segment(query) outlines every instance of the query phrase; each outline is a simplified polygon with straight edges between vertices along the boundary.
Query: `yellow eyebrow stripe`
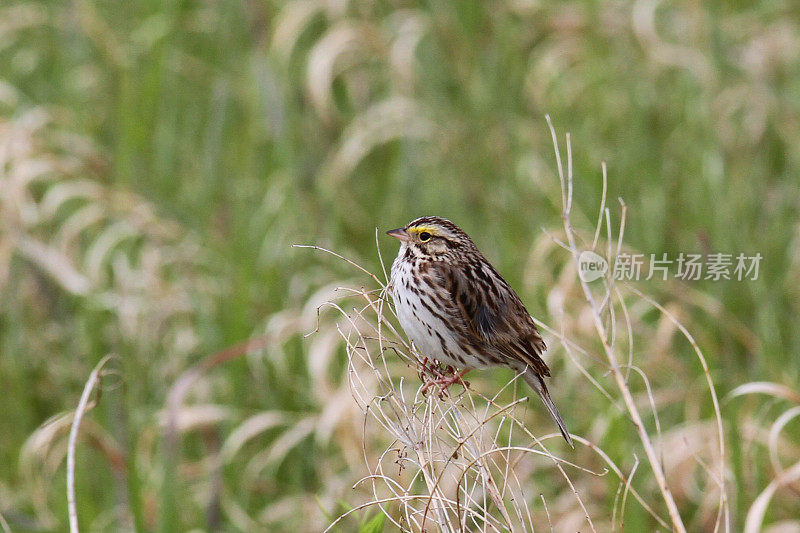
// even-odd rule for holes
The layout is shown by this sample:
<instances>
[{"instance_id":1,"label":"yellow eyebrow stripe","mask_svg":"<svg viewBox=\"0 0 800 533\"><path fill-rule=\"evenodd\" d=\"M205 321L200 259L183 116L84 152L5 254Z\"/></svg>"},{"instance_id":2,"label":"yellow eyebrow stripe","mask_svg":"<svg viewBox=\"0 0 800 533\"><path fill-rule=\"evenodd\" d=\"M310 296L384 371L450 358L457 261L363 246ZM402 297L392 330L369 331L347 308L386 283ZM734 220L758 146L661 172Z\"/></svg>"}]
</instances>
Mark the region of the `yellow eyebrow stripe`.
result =
<instances>
[{"instance_id":1,"label":"yellow eyebrow stripe","mask_svg":"<svg viewBox=\"0 0 800 533\"><path fill-rule=\"evenodd\" d=\"M432 235L436 235L437 233L435 229L436 228L425 226L417 226L419 227L414 227L409 229L408 231L417 233L418 234L423 232L427 232L431 234Z\"/></svg>"}]
</instances>

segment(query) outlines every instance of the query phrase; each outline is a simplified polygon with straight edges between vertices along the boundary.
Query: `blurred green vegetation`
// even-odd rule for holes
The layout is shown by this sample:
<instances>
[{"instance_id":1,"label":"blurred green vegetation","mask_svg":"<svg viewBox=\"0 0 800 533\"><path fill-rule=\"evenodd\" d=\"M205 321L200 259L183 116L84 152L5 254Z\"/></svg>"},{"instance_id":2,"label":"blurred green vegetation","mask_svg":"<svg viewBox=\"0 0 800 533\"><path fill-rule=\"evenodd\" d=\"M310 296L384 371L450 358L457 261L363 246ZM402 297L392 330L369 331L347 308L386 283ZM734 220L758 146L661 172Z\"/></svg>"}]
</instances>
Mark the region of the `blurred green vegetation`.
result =
<instances>
[{"instance_id":1,"label":"blurred green vegetation","mask_svg":"<svg viewBox=\"0 0 800 533\"><path fill-rule=\"evenodd\" d=\"M145 244L155 242L161 256L151 290L134 294L157 303L140 303L132 328L120 275L104 262L89 296L69 291L13 248L18 233L30 232L46 243L79 208L66 201L52 222L27 225L7 215L0 252L0 387L5 397L0 425L0 510L15 530L65 528L66 500L58 488L50 496L32 495L19 452L48 417L74 407L90 368L108 352L120 355L122 379L95 414L122 448L130 472L123 484L102 464L88 459L78 478L82 521L110 522L113 503L128 499L136 529L183 530L206 525L202 502L163 479L164 501L148 500L138 451L128 448L157 416L176 377L207 355L264 333L268 318L283 310L302 307L317 289L354 275L346 266L289 245L297 243L325 245L379 272L374 234L425 214L447 216L465 229L512 284L520 288L531 312L547 322L546 290L522 268L542 227L558 227L561 211L552 145L543 115L549 114L560 133L570 131L574 145L577 210L593 225L601 192L600 161L608 162L611 209L620 196L627 206L626 245L645 253L716 252L763 254L758 281L697 282L653 288L660 300L679 299L678 291L709 303L682 316L705 351L721 394L746 381L765 380L796 386L800 373L800 29L800 8L795 2L624 2L202 1L6 0L0 7L0 112L8 133L36 108L50 117L33 141L32 157L62 158L70 178L93 181L108 191L124 191L109 210L108 221L138 220L137 201L153 212L123 246L134 265L146 264ZM197 395L240 414L273 409L291 414L317 409L301 340L295 336L275 349L287 358L285 367L231 360ZM307 439L246 505L259 509L286 493L315 493L323 481L305 458L329 451ZM87 264L99 227L72 246L75 264ZM766 473L764 479L737 485L735 501L744 506L768 482ZM201 455L212 436L181 442L181 453ZM173 285L181 296L181 309L164 315L151 310L171 302ZM385 261L391 261L397 244L379 238ZM32 200L45 198L49 184L31 186ZM42 497L54 521L42 520ZM147 457L160 454L155 436Z\"/></svg>"}]
</instances>

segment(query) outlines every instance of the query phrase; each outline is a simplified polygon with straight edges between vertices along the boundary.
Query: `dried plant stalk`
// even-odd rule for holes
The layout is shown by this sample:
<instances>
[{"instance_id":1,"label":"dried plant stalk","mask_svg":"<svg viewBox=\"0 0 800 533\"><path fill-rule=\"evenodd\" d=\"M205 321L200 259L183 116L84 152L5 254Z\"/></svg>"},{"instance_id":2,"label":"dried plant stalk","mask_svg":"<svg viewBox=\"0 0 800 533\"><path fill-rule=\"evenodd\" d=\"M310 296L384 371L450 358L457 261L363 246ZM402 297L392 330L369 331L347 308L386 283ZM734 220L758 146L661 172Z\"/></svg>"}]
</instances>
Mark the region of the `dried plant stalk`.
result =
<instances>
[{"instance_id":1,"label":"dried plant stalk","mask_svg":"<svg viewBox=\"0 0 800 533\"><path fill-rule=\"evenodd\" d=\"M114 355L106 355L93 369L86 383L74 415L68 439L66 481L69 524L71 533L78 533L79 529L77 514L75 487L75 456L80 425L85 414L94 407L95 402L90 402L91 395L100 382L102 370L109 361L113 359Z\"/></svg>"}]
</instances>

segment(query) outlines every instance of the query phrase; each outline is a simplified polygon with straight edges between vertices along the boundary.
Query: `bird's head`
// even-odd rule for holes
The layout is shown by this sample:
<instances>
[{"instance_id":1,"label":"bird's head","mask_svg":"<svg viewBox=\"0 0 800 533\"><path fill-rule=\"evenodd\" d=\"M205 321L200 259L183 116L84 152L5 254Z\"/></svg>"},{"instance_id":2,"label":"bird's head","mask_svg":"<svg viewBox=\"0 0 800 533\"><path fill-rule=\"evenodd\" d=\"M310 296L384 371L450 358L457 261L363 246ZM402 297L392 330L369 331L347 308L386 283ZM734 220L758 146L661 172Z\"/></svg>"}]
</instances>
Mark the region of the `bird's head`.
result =
<instances>
[{"instance_id":1,"label":"bird's head","mask_svg":"<svg viewBox=\"0 0 800 533\"><path fill-rule=\"evenodd\" d=\"M404 227L385 232L399 240L416 254L431 257L441 256L451 251L467 247L474 248L474 244L465 232L449 220L439 217L428 216L415 219Z\"/></svg>"}]
</instances>

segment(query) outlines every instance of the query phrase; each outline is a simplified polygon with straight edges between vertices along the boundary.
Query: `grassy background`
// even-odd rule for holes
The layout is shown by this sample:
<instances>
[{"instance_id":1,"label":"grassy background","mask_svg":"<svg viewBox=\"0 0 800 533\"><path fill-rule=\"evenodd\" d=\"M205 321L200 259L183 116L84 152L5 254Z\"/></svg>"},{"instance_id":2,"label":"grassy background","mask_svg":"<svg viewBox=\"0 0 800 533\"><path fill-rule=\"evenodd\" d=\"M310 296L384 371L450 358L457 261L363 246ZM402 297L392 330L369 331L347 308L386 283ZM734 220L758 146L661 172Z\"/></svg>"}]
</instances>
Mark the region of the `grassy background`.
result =
<instances>
[{"instance_id":1,"label":"grassy background","mask_svg":"<svg viewBox=\"0 0 800 533\"><path fill-rule=\"evenodd\" d=\"M247 416L264 410L292 416L323 411L326 400L315 395L302 328L284 325L321 287L355 277L349 269L289 244L314 243L334 248L378 272L374 230L394 228L421 214L445 215L463 227L522 295L532 313L548 321L547 278L525 268L541 227L558 227L560 211L552 148L543 115L549 113L559 131L570 131L575 147L577 210L594 220L601 190L600 160L609 163L609 199L623 198L629 209L626 243L645 253L761 252L763 258L759 280L641 286L666 303L695 300L682 317L705 350L721 395L747 381L773 381L796 388L800 374L800 177L800 10L791 2L653 4L646 2L207 2L7 1L0 6L0 124L2 128L0 275L0 389L5 394L0 424L0 511L14 530L63 530L67 521L58 436L31 440L49 417L75 407L89 371L107 353L118 354L120 378L94 413L98 441L79 452L79 517L99 529L173 530L245 527L206 505L212 488L202 459ZM304 459L342 454L336 443L301 437L240 504L259 523L258 513L293 494L320 520L348 495L345 461ZM161 441L158 418L169 389L181 374L209 354L266 332L274 342L259 356L232 360L202 383L195 400L224 409L180 443L179 455L195 459L176 480ZM732 502L738 523L771 476L763 450L735 451ZM734 436L745 413L773 419L770 406L734 400L725 409ZM56 254L89 283L82 291L64 281ZM317 507L313 498L337 471L343 484ZM233 487L246 470L235 463L220 474ZM272 446L282 432L264 433L256 448ZM770 519L792 518L791 504L784 504ZM396 244L380 239L385 257L393 257ZM97 455L119 458L111 470ZM569 393L563 392L559 403L569 412ZM34 242L54 253L37 255Z\"/></svg>"}]
</instances>

